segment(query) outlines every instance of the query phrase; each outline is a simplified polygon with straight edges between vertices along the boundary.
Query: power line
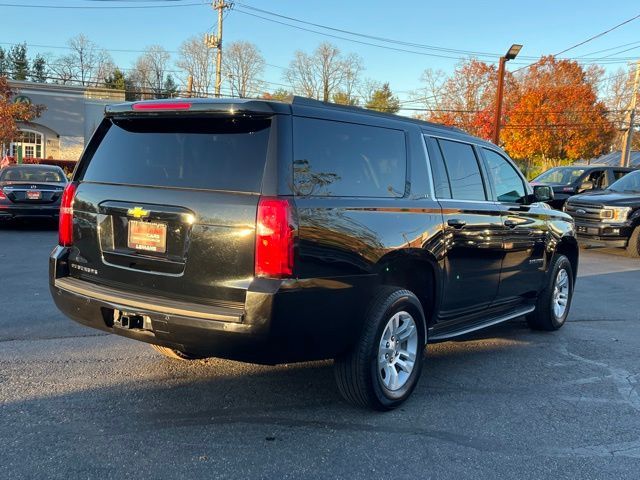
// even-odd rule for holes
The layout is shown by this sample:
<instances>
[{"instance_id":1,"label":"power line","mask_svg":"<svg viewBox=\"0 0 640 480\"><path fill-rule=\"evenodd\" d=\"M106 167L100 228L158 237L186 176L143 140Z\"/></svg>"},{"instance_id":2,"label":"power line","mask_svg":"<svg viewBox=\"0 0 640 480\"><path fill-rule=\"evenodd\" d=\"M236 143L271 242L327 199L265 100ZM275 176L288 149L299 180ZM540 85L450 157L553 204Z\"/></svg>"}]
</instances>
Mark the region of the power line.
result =
<instances>
[{"instance_id":1,"label":"power line","mask_svg":"<svg viewBox=\"0 0 640 480\"><path fill-rule=\"evenodd\" d=\"M0 7L26 8L51 9L83 9L94 10L117 9L144 9L167 8L173 8L197 6L202 6L204 3L198 2L196 3L181 3L161 5L108 5L103 6L81 5L59 5L41 4L37 5L27 4L0 3Z\"/></svg>"},{"instance_id":2,"label":"power line","mask_svg":"<svg viewBox=\"0 0 640 480\"><path fill-rule=\"evenodd\" d=\"M640 41L636 41L624 44L615 46L592 52L574 58L578 59L588 57L591 55L593 55L613 50L620 48L627 47L631 45L635 45L640 44Z\"/></svg>"},{"instance_id":3,"label":"power line","mask_svg":"<svg viewBox=\"0 0 640 480\"><path fill-rule=\"evenodd\" d=\"M452 53L456 53L465 55L478 56L499 57L500 54L466 50L454 49L432 45L415 43L361 33L307 21L265 10L238 2L236 2L236 5L243 8L284 19L316 27L336 32L368 39L410 47Z\"/></svg>"},{"instance_id":4,"label":"power line","mask_svg":"<svg viewBox=\"0 0 640 480\"><path fill-rule=\"evenodd\" d=\"M244 11L236 7L235 11L242 14L262 19L271 22L286 26L300 30L318 34L332 38L348 41L354 43L395 51L425 56L449 59L458 60L465 58L466 57L456 57L425 52L419 52L411 50L368 42L337 35L335 35L304 27L299 26L266 17L252 13Z\"/></svg>"},{"instance_id":5,"label":"power line","mask_svg":"<svg viewBox=\"0 0 640 480\"><path fill-rule=\"evenodd\" d=\"M350 31L312 22L307 21L250 6L236 1L236 11L251 16L290 27L317 34L339 39L381 48L394 49L388 46L358 41L353 39L305 28L285 22L280 21L245 11L242 9L247 9L280 18L328 30L377 41L389 43L415 48L439 51L449 53L456 53L464 55L463 57L454 57L446 55L434 54L429 54L425 52L417 52L412 50L398 49L403 52L449 59L461 60L470 57L500 57L501 55L492 53L454 49L424 44L409 42ZM583 63L593 63L601 60L605 60L609 56L601 58L585 58ZM627 59L613 59L605 63L622 63L635 58L631 57ZM600 36L634 19L631 19L611 29L598 35ZM520 56L521 59L536 59L539 57L527 56ZM590 39L598 38L596 35ZM587 40L582 43L585 43L591 40ZM567 51L572 48L563 51Z\"/></svg>"},{"instance_id":6,"label":"power line","mask_svg":"<svg viewBox=\"0 0 640 480\"><path fill-rule=\"evenodd\" d=\"M552 55L555 57L558 57L563 54L585 44L590 42L607 34L614 30L631 22L639 18L640 18L640 13L604 31L590 37L582 41L560 51ZM510 73L515 73L519 71L533 66L539 64L542 60L542 59L531 64L524 66L513 71Z\"/></svg>"}]
</instances>

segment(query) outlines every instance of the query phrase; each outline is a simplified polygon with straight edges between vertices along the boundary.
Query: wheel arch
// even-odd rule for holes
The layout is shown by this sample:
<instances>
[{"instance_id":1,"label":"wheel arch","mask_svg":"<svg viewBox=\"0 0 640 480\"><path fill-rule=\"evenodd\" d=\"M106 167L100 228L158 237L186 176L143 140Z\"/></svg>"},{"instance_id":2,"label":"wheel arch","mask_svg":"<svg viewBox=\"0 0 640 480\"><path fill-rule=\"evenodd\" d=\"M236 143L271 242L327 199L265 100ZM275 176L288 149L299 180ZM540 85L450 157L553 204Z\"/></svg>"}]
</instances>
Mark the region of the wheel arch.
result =
<instances>
[{"instance_id":1,"label":"wheel arch","mask_svg":"<svg viewBox=\"0 0 640 480\"><path fill-rule=\"evenodd\" d=\"M560 240L556 248L555 253L565 255L569 260L571 264L573 275L573 279L575 283L577 277L579 260L579 248L578 243L575 237L571 236L563 236Z\"/></svg>"},{"instance_id":2,"label":"wheel arch","mask_svg":"<svg viewBox=\"0 0 640 480\"><path fill-rule=\"evenodd\" d=\"M433 324L434 313L438 307L441 289L441 269L435 257L428 252L418 249L404 249L391 252L380 259L376 265L376 271L379 276L381 285L390 285L405 288L415 294L420 301L425 315L425 332Z\"/></svg>"}]
</instances>

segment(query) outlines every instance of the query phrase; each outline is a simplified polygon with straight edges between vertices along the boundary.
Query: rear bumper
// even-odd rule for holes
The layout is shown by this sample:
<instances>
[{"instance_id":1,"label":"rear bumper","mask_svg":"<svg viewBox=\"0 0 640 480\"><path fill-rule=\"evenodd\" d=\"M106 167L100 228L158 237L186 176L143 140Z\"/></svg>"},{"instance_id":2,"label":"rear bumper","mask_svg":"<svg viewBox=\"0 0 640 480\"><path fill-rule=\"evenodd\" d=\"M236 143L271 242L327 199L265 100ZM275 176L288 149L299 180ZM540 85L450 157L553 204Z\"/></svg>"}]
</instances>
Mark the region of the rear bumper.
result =
<instances>
[{"instance_id":1,"label":"rear bumper","mask_svg":"<svg viewBox=\"0 0 640 480\"><path fill-rule=\"evenodd\" d=\"M0 219L4 218L6 219L26 217L57 218L59 214L59 205L44 205L22 204L0 204Z\"/></svg>"},{"instance_id":2,"label":"rear bumper","mask_svg":"<svg viewBox=\"0 0 640 480\"><path fill-rule=\"evenodd\" d=\"M67 249L57 246L50 256L50 290L57 307L70 318L84 325L137 340L160 345L201 356L212 356L237 360L271 364L332 358L343 353L352 346L360 335L362 313L358 308L367 304L365 297L373 288L374 276L335 280L318 279L299 280L255 279L248 291L243 309L211 307L128 293L70 277L66 263ZM114 321L114 311L145 317L145 328L124 328Z\"/></svg>"}]
</instances>

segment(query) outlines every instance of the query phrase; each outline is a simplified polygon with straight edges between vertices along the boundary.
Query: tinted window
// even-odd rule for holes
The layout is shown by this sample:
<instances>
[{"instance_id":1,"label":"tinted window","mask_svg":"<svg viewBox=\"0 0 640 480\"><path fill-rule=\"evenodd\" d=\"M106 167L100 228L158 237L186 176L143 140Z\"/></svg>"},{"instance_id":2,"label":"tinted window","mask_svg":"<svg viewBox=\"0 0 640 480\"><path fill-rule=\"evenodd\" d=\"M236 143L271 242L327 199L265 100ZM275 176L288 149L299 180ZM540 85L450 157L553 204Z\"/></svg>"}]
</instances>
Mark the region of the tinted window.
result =
<instances>
[{"instance_id":1,"label":"tinted window","mask_svg":"<svg viewBox=\"0 0 640 480\"><path fill-rule=\"evenodd\" d=\"M636 171L629 173L619 180L610 185L609 190L620 192L640 192L640 171Z\"/></svg>"},{"instance_id":2,"label":"tinted window","mask_svg":"<svg viewBox=\"0 0 640 480\"><path fill-rule=\"evenodd\" d=\"M270 121L266 119L218 119L198 117L169 118L108 119L103 122L85 157L85 170L82 178L87 181L172 187L212 189L253 192L260 193L268 142Z\"/></svg>"},{"instance_id":3,"label":"tinted window","mask_svg":"<svg viewBox=\"0 0 640 480\"><path fill-rule=\"evenodd\" d=\"M614 179L617 180L618 180L623 177L628 173L629 173L628 171L614 170L613 173Z\"/></svg>"},{"instance_id":4,"label":"tinted window","mask_svg":"<svg viewBox=\"0 0 640 480\"><path fill-rule=\"evenodd\" d=\"M438 198L451 198L451 191L444 161L441 153L436 141L432 139L431 140L425 139L427 141L429 157L434 185L435 196Z\"/></svg>"},{"instance_id":5,"label":"tinted window","mask_svg":"<svg viewBox=\"0 0 640 480\"><path fill-rule=\"evenodd\" d=\"M49 168L25 167L23 168L17 167L7 168L0 172L0 181L36 182L66 183L66 178L62 170Z\"/></svg>"},{"instance_id":6,"label":"tinted window","mask_svg":"<svg viewBox=\"0 0 640 480\"><path fill-rule=\"evenodd\" d=\"M488 170L488 174L493 183L497 200L501 202L516 203L524 203L526 199L526 192L523 181L514 168L507 160L497 153L488 149L483 149L487 164Z\"/></svg>"},{"instance_id":7,"label":"tinted window","mask_svg":"<svg viewBox=\"0 0 640 480\"><path fill-rule=\"evenodd\" d=\"M468 144L445 140L438 140L444 159L451 186L452 198L456 199L471 200L486 200L486 197L482 178L477 160L472 146Z\"/></svg>"},{"instance_id":8,"label":"tinted window","mask_svg":"<svg viewBox=\"0 0 640 480\"><path fill-rule=\"evenodd\" d=\"M331 121L294 117L294 179L295 193L299 195L342 196L400 197L404 195L406 174L406 161L405 138L403 131Z\"/></svg>"},{"instance_id":9,"label":"tinted window","mask_svg":"<svg viewBox=\"0 0 640 480\"><path fill-rule=\"evenodd\" d=\"M534 179L533 182L538 183L551 184L568 185L572 184L584 173L585 169L583 168L561 167L555 167L543 173Z\"/></svg>"}]
</instances>

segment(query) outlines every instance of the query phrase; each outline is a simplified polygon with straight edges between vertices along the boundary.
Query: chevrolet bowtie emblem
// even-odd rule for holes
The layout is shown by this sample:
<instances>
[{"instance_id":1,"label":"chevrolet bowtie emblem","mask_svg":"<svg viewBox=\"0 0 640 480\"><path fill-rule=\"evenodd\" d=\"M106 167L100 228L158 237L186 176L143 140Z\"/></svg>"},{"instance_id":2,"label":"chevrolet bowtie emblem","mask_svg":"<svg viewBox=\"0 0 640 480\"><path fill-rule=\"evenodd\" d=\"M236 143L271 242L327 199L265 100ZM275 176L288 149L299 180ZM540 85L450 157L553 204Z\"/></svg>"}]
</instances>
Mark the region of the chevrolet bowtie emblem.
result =
<instances>
[{"instance_id":1,"label":"chevrolet bowtie emblem","mask_svg":"<svg viewBox=\"0 0 640 480\"><path fill-rule=\"evenodd\" d=\"M128 216L139 219L149 216L150 212L142 208L142 207L137 206L133 208L128 210L127 213Z\"/></svg>"}]
</instances>

